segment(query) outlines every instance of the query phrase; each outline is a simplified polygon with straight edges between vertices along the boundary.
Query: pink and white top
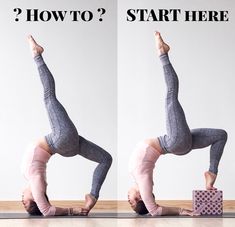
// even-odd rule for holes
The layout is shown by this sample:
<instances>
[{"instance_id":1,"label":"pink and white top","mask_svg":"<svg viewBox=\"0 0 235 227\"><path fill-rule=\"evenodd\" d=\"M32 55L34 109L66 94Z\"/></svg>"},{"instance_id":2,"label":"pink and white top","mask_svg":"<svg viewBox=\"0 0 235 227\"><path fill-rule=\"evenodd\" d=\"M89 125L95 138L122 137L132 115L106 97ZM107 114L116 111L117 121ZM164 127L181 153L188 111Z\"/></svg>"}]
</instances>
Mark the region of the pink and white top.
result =
<instances>
[{"instance_id":1,"label":"pink and white top","mask_svg":"<svg viewBox=\"0 0 235 227\"><path fill-rule=\"evenodd\" d=\"M31 189L32 195L39 209L44 216L51 216L55 215L56 208L50 204L47 200L45 196L47 184L46 179L46 165L51 156L47 151L42 148L38 146L31 146L26 152L23 159L22 164L22 171L26 179L28 180L30 189Z\"/></svg>"},{"instance_id":2,"label":"pink and white top","mask_svg":"<svg viewBox=\"0 0 235 227\"><path fill-rule=\"evenodd\" d=\"M141 143L138 143L131 156L130 161L130 171L135 180L135 181L138 186L141 197L147 209L152 216L161 215L162 213L162 207L161 207L157 204L156 203L152 193L154 184L153 181L153 171L157 160L161 154L160 152L153 147L144 142L139 142Z\"/></svg>"}]
</instances>

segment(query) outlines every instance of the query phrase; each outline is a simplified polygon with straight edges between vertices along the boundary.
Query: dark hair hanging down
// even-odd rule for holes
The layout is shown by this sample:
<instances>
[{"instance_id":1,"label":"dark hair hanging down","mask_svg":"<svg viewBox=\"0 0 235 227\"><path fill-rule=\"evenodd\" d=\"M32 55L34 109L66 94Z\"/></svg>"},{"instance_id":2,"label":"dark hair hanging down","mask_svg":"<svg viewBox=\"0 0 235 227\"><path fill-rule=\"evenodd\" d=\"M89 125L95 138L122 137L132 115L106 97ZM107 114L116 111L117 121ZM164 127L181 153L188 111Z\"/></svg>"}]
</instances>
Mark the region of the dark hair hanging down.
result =
<instances>
[{"instance_id":1,"label":"dark hair hanging down","mask_svg":"<svg viewBox=\"0 0 235 227\"><path fill-rule=\"evenodd\" d=\"M144 215L149 213L143 201L141 200L139 201L138 201L135 208L134 209L134 210L137 214Z\"/></svg>"},{"instance_id":2,"label":"dark hair hanging down","mask_svg":"<svg viewBox=\"0 0 235 227\"><path fill-rule=\"evenodd\" d=\"M37 205L36 202L32 201L30 201L30 203L29 208L26 210L30 215L34 215L41 216L42 214ZM48 201L49 201L48 197L45 193L45 196L47 200Z\"/></svg>"},{"instance_id":3,"label":"dark hair hanging down","mask_svg":"<svg viewBox=\"0 0 235 227\"><path fill-rule=\"evenodd\" d=\"M41 216L42 214L39 209L36 203L37 202L31 201L30 202L29 208L26 210L30 215L34 215Z\"/></svg>"},{"instance_id":4,"label":"dark hair hanging down","mask_svg":"<svg viewBox=\"0 0 235 227\"><path fill-rule=\"evenodd\" d=\"M149 213L143 201L144 200L139 200L141 201L138 201L135 208L133 209L137 214L144 215ZM155 196L153 192L152 194L154 199L155 199Z\"/></svg>"}]
</instances>

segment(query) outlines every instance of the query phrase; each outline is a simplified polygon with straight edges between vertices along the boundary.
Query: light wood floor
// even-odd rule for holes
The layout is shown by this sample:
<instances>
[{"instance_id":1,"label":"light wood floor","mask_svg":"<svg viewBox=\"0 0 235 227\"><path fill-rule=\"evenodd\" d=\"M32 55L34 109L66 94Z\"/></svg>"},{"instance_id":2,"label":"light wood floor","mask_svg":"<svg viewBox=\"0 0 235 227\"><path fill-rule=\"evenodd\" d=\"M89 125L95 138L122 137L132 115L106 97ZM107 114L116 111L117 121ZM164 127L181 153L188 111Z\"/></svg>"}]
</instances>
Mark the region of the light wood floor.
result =
<instances>
[{"instance_id":1,"label":"light wood floor","mask_svg":"<svg viewBox=\"0 0 235 227\"><path fill-rule=\"evenodd\" d=\"M7 220L1 219L0 222L0 227L68 227L110 227L167 227L165 226L174 227L235 227L235 218L199 218L165 218L151 219L145 218L139 219L90 219L66 218L52 219L11 219ZM118 209L118 212L131 212L128 205L125 201L100 201L97 205L93 211L96 212L116 212ZM8 201L0 201L0 212L24 212L23 208L20 202ZM192 202L188 201L161 201L161 204L168 205L188 207L190 208ZM224 211L235 212L235 201L225 201L224 206ZM65 208L68 204L76 206L82 202L66 201L51 202L56 205L65 206Z\"/></svg>"},{"instance_id":2,"label":"light wood floor","mask_svg":"<svg viewBox=\"0 0 235 227\"><path fill-rule=\"evenodd\" d=\"M233 219L174 219L170 219L127 219L123 220L117 219L119 220L113 219L60 219L30 220L29 219L23 220L0 220L0 227L169 227L227 227L235 227L235 220Z\"/></svg>"}]
</instances>

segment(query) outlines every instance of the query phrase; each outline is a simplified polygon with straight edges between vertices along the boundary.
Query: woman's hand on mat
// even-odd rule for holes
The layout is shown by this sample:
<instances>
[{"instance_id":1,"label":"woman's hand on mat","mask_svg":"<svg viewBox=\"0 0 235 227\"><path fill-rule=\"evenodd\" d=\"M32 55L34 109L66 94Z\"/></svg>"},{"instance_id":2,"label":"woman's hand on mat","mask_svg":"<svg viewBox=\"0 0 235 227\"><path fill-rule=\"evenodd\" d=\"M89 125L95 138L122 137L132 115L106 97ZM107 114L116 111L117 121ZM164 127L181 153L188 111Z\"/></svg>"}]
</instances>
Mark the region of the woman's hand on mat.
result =
<instances>
[{"instance_id":1,"label":"woman's hand on mat","mask_svg":"<svg viewBox=\"0 0 235 227\"><path fill-rule=\"evenodd\" d=\"M73 215L76 216L87 216L89 212L90 211L84 208L73 208Z\"/></svg>"},{"instance_id":2,"label":"woman's hand on mat","mask_svg":"<svg viewBox=\"0 0 235 227\"><path fill-rule=\"evenodd\" d=\"M182 216L198 216L201 214L196 213L191 210L182 208L180 208L179 215Z\"/></svg>"}]
</instances>

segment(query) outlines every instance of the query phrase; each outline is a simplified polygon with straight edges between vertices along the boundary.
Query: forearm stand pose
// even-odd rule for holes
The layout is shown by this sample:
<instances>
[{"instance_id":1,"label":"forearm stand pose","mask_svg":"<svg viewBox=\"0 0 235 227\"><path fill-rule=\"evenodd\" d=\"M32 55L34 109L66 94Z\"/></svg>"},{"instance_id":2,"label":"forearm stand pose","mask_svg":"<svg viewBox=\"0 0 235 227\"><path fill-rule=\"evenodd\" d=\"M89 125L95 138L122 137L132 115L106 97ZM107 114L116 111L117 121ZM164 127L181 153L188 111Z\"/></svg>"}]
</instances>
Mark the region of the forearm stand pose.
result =
<instances>
[{"instance_id":1,"label":"forearm stand pose","mask_svg":"<svg viewBox=\"0 0 235 227\"><path fill-rule=\"evenodd\" d=\"M155 201L152 190L153 190L153 171L156 162L160 155L165 154L185 155L194 149L204 148L210 145L210 163L209 170L205 172L206 189L211 190L215 189L213 186L217 176L218 167L227 138L227 132L221 129L201 128L190 130L187 124L184 112L178 100L178 89L179 83L177 75L169 60L168 52L170 48L162 39L160 33L156 32L155 34L157 50L162 64L167 90L166 101L165 105L166 109L166 122L167 134L158 138L148 139L138 144L130 159L131 167L131 172L137 184L129 190L128 194L129 202L135 211L140 214L150 213L152 215L194 215L190 210L168 207L159 206Z\"/></svg>"},{"instance_id":2,"label":"forearm stand pose","mask_svg":"<svg viewBox=\"0 0 235 227\"><path fill-rule=\"evenodd\" d=\"M38 141L35 145L25 156L23 168L24 168L24 173L29 182L29 186L24 190L23 197L23 203L27 211L31 214L43 214L44 216L55 215L87 215L97 201L101 187L112 162L112 158L110 154L95 144L78 135L76 128L61 103L57 100L55 92L55 83L54 79L42 57L43 48L36 43L32 36L28 38L32 54L38 69L44 92L44 100L50 123L52 132L48 135ZM85 196L85 205L82 209L74 208L60 208L52 206L49 202L46 195L46 189L47 185L45 177L46 173L46 165L51 156L57 153L65 157L71 157L79 154L85 158L98 163L97 167L95 168L92 181L92 185L90 193Z\"/></svg>"}]
</instances>

